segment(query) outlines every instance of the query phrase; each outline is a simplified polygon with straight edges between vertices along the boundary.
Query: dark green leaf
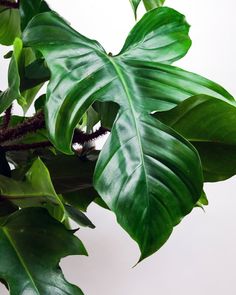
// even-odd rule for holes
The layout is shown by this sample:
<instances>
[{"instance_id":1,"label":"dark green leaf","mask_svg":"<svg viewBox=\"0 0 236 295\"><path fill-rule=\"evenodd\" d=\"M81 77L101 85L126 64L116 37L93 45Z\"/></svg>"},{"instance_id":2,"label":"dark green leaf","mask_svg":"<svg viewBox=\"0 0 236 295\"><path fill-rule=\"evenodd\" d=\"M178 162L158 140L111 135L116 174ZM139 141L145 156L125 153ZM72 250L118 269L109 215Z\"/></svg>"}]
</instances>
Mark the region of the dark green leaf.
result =
<instances>
[{"instance_id":1,"label":"dark green leaf","mask_svg":"<svg viewBox=\"0 0 236 295\"><path fill-rule=\"evenodd\" d=\"M202 180L200 163L197 154L190 144L171 130L156 120L147 115L140 115L137 117L129 110L120 114L112 130L112 135L108 140L99 157L94 178L95 180L95 186L99 193L110 209L116 213L118 222L124 227L134 240L138 242L142 254L141 259L146 257L153 253L163 245L171 233L174 226L179 223L183 216L190 212L199 198L202 187ZM125 133L120 131L125 129ZM136 107L132 105L133 110Z\"/></svg>"},{"instance_id":2,"label":"dark green leaf","mask_svg":"<svg viewBox=\"0 0 236 295\"><path fill-rule=\"evenodd\" d=\"M46 65L44 59L40 58L35 60L27 66L25 67L24 76L24 80L22 81L21 88L22 90L26 90L32 88L41 84L49 80L50 78L50 74L49 70Z\"/></svg>"},{"instance_id":3,"label":"dark green leaf","mask_svg":"<svg viewBox=\"0 0 236 295\"><path fill-rule=\"evenodd\" d=\"M4 7L0 5L0 44L7 45L12 45L16 37L20 37L20 20L19 11L16 9L11 9Z\"/></svg>"},{"instance_id":4,"label":"dark green leaf","mask_svg":"<svg viewBox=\"0 0 236 295\"><path fill-rule=\"evenodd\" d=\"M64 277L59 267L59 262L61 258L70 255L86 255L86 251L80 240L73 236L72 232L67 230L64 226L55 220L48 214L46 210L39 208L26 208L10 215L0 227L0 277L8 283L11 295L35 294L36 295L42 294L75 295L83 295L82 291L77 287L67 282Z\"/></svg>"},{"instance_id":5,"label":"dark green leaf","mask_svg":"<svg viewBox=\"0 0 236 295\"><path fill-rule=\"evenodd\" d=\"M226 102L210 96L199 95L192 97L185 101L175 108L167 112L158 113L154 115L166 124L167 124L177 131L191 142L195 146L199 153L202 161L205 181L220 181L228 178L236 174L236 107L235 103Z\"/></svg>"},{"instance_id":6,"label":"dark green leaf","mask_svg":"<svg viewBox=\"0 0 236 295\"><path fill-rule=\"evenodd\" d=\"M77 209L71 206L67 205L65 205L65 208L67 213L69 217L75 221L75 222L84 227L88 227L94 229L95 227L94 225L88 218L84 213Z\"/></svg>"},{"instance_id":7,"label":"dark green leaf","mask_svg":"<svg viewBox=\"0 0 236 295\"><path fill-rule=\"evenodd\" d=\"M141 260L162 246L169 236L174 226L194 207L202 192L202 177L200 161L195 149L179 135L150 116L149 113L156 110L167 110L196 93L213 94L223 100L234 100L231 96L220 86L204 78L165 64L178 59L186 53L190 45L188 34L189 26L182 15L169 8L159 8L149 11L130 33L120 54L116 56L107 55L98 43L79 34L57 15L53 13L46 13L36 16L29 24L24 33L24 43L41 51L51 72L51 80L47 90L46 117L51 139L58 149L66 153L71 153L70 144L74 129L89 107L97 100L104 102L113 101L121 106L110 137L102 151L97 164L94 180L96 189L108 206L116 213L118 221L139 244L142 253Z\"/></svg>"},{"instance_id":8,"label":"dark green leaf","mask_svg":"<svg viewBox=\"0 0 236 295\"><path fill-rule=\"evenodd\" d=\"M21 0L20 3L20 10L19 8L21 19L21 24L22 32L32 18L36 15L40 13L50 11L50 9L46 2L43 0Z\"/></svg>"},{"instance_id":9,"label":"dark green leaf","mask_svg":"<svg viewBox=\"0 0 236 295\"><path fill-rule=\"evenodd\" d=\"M101 124L104 128L106 128L110 130L112 127L118 112L119 108L119 107L116 103L110 102L102 102L96 101L93 106L100 116Z\"/></svg>"},{"instance_id":10,"label":"dark green leaf","mask_svg":"<svg viewBox=\"0 0 236 295\"><path fill-rule=\"evenodd\" d=\"M22 51L22 42L18 37L14 42L14 50L9 67L8 74L8 84L9 88L5 91L1 93L0 94L0 114L4 111L11 105L14 100L22 101L23 99L20 92L20 84L19 67L19 63Z\"/></svg>"},{"instance_id":11,"label":"dark green leaf","mask_svg":"<svg viewBox=\"0 0 236 295\"><path fill-rule=\"evenodd\" d=\"M185 54L189 47L188 27L182 15L169 8L160 8L149 11L131 32L119 56L113 57L106 54L97 42L90 40L76 32L55 13L44 13L35 17L24 32L24 41L26 45L36 47L44 54L52 75L47 93L46 112L46 120L51 140L59 150L70 154L70 144L74 128L81 119L90 105L97 100L108 101L112 100L118 104L122 103L118 93L123 91L123 87L119 72L123 73L130 92L133 93L134 104L139 106L146 111L165 110L172 108L182 101L194 94L201 93L212 95L222 98L233 99L226 91L218 85L201 77L170 66L159 63L176 60ZM168 34L165 33L168 28Z\"/></svg>"}]
</instances>

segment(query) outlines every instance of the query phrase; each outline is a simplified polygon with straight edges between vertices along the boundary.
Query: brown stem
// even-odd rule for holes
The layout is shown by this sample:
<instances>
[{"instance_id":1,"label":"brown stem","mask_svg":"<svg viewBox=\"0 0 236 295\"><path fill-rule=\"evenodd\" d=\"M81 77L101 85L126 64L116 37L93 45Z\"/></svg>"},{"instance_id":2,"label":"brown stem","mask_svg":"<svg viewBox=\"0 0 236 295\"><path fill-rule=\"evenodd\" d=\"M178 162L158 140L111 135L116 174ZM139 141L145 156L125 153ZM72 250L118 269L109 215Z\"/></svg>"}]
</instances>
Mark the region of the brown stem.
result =
<instances>
[{"instance_id":1,"label":"brown stem","mask_svg":"<svg viewBox=\"0 0 236 295\"><path fill-rule=\"evenodd\" d=\"M7 129L9 125L11 119L12 109L12 104L5 112L5 114L3 118L3 123L1 127L2 130Z\"/></svg>"},{"instance_id":2,"label":"brown stem","mask_svg":"<svg viewBox=\"0 0 236 295\"><path fill-rule=\"evenodd\" d=\"M8 8L17 9L19 8L19 2L13 2L5 0L0 0L0 5Z\"/></svg>"},{"instance_id":3,"label":"brown stem","mask_svg":"<svg viewBox=\"0 0 236 295\"><path fill-rule=\"evenodd\" d=\"M99 129L94 132L90 134L85 133L82 131L78 129L75 130L72 142L75 143L81 144L82 145L86 142L88 142L96 139L101 136L106 134L108 131L108 129L101 127ZM32 149L45 148L53 146L51 142L49 141L41 141L43 142L39 142L30 144L21 144L9 145L3 146L3 147L6 152L9 151L20 151Z\"/></svg>"},{"instance_id":4,"label":"brown stem","mask_svg":"<svg viewBox=\"0 0 236 295\"><path fill-rule=\"evenodd\" d=\"M6 130L4 131L3 129L0 133L0 143L4 143L5 142L14 140L22 137L28 133L32 132L36 132L36 131L45 127L44 116L42 111L41 111L37 113L36 114L36 115L28 119L22 123L15 127L9 128Z\"/></svg>"}]
</instances>

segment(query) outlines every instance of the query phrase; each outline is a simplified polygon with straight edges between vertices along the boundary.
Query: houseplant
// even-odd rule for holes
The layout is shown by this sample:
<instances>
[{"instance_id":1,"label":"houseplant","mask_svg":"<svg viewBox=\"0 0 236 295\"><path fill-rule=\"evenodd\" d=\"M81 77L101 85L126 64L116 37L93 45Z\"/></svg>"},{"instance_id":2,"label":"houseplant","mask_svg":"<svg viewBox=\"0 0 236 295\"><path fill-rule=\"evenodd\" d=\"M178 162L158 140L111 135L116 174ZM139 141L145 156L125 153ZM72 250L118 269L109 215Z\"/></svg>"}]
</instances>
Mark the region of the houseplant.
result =
<instances>
[{"instance_id":1,"label":"houseplant","mask_svg":"<svg viewBox=\"0 0 236 295\"><path fill-rule=\"evenodd\" d=\"M85 252L80 242L51 217L66 224L68 216L87 226L94 227L81 212L93 200L104 206L109 206L117 215L118 221L140 245L142 259L154 252L165 242L175 224L195 206L206 202L202 189L202 168L205 181L218 181L234 175L233 151L234 101L225 90L212 82L168 65L184 55L190 46L187 23L182 15L169 8L155 9L145 15L130 34L120 55L105 54L97 43L76 33L58 16L50 11L37 16L27 25L30 18L39 12L50 10L44 2L32 5L31 1L21 1L20 6L23 45L19 38L15 40L9 75L9 89L1 94L3 116L2 147L2 173L9 178L1 177L1 191L3 208L1 253L3 257L12 257L2 265L1 276L9 283L12 294L20 294L21 286L27 284L35 293L46 294L51 282L48 267L53 270L65 292L80 294L77 288L65 283L55 266L60 257L70 254L81 254ZM76 151L77 156L65 156L70 152L70 138L75 124L77 128L72 141L82 144L110 130L113 124L112 134L99 157L94 178L95 189L99 192L99 198L92 185L92 178L98 153L86 144L82 150ZM35 101L36 115L29 119L10 116L9 106L15 97L26 111L41 84L51 79L47 93L46 106L44 95ZM86 133L90 132L96 121L102 121L102 127L96 133L84 134L79 130L87 125ZM11 174L5 159L5 151L8 159L16 168ZM44 260L45 269L40 268L37 259ZM15 265L16 269L14 273L7 271L10 266ZM198 155L192 145L196 146L202 161L201 167ZM21 278L15 278L19 270L25 275ZM16 211L18 207L25 208L7 217L9 213ZM224 159L215 163L214 157ZM45 130L44 116L46 118L47 130ZM209 114L216 119L209 121ZM228 133L218 132L224 128ZM44 209L31 207L45 207L50 215ZM121 105L117 118L118 104ZM87 171L81 177L80 171ZM15 241L14 248L9 241ZM17 78L16 69L20 72ZM60 174L60 182L56 181ZM56 234L50 239L52 232ZM71 241L65 244L61 241ZM40 245L39 250L34 245ZM181 135L192 143L187 142Z\"/></svg>"}]
</instances>

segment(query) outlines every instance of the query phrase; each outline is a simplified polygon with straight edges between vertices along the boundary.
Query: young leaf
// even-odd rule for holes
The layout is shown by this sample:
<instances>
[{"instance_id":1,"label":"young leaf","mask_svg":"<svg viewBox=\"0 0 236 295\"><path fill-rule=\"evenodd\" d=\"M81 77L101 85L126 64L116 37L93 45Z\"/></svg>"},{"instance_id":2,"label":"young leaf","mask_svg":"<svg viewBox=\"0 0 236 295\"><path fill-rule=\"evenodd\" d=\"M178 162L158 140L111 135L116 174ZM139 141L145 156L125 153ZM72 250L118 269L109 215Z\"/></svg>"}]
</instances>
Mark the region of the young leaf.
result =
<instances>
[{"instance_id":1,"label":"young leaf","mask_svg":"<svg viewBox=\"0 0 236 295\"><path fill-rule=\"evenodd\" d=\"M164 4L165 0L143 0L144 5L146 9L146 10L150 10L161 6Z\"/></svg>"},{"instance_id":2,"label":"young leaf","mask_svg":"<svg viewBox=\"0 0 236 295\"><path fill-rule=\"evenodd\" d=\"M0 93L0 114L8 108L12 103L15 99L18 99L19 101L23 99L21 96L20 89L20 85L19 64L20 58L22 51L22 41L18 38L16 38L14 42L14 50L10 63L8 73L8 89L5 91Z\"/></svg>"},{"instance_id":3,"label":"young leaf","mask_svg":"<svg viewBox=\"0 0 236 295\"><path fill-rule=\"evenodd\" d=\"M94 229L95 227L94 225L88 218L84 213L77 209L71 206L67 205L65 205L66 213L67 211L68 216L72 219L78 224L84 227L88 227Z\"/></svg>"},{"instance_id":4,"label":"young leaf","mask_svg":"<svg viewBox=\"0 0 236 295\"><path fill-rule=\"evenodd\" d=\"M20 37L21 32L20 31L20 18L19 11L16 9L11 9L4 7L0 5L0 44L7 45L12 45L16 37Z\"/></svg>"},{"instance_id":5,"label":"young leaf","mask_svg":"<svg viewBox=\"0 0 236 295\"><path fill-rule=\"evenodd\" d=\"M60 259L69 255L87 255L86 251L80 240L73 235L72 231L68 231L65 227L50 216L45 209L37 208L27 208L14 213L5 219L0 225L0 277L8 283L11 295L35 294L53 294L64 295L68 294L73 295L83 295L82 291L77 287L67 282L64 277L59 266Z\"/></svg>"},{"instance_id":6,"label":"young leaf","mask_svg":"<svg viewBox=\"0 0 236 295\"><path fill-rule=\"evenodd\" d=\"M115 102L121 106L109 139L102 151L97 164L94 179L95 187L110 209L116 213L118 221L138 243L142 252L141 260L159 249L168 238L174 226L194 207L202 192L202 177L200 161L195 149L185 140L172 130L150 116L149 113L155 110L167 110L196 93L213 94L221 99L234 100L225 90L218 85L201 77L164 64L178 59L186 53L190 45L188 34L189 27L182 15L169 8L159 8L149 11L130 33L120 54L114 57L106 54L100 44L81 35L75 31L62 19L54 13L46 13L36 16L28 25L23 36L25 44L41 51L46 60L52 76L47 90L46 119L51 138L58 149L66 153L71 153L70 144L74 128L91 104L97 100Z\"/></svg>"},{"instance_id":7,"label":"young leaf","mask_svg":"<svg viewBox=\"0 0 236 295\"><path fill-rule=\"evenodd\" d=\"M142 0L130 0L130 2L134 12L135 18L137 17L137 9L141 1Z\"/></svg>"},{"instance_id":8,"label":"young leaf","mask_svg":"<svg viewBox=\"0 0 236 295\"><path fill-rule=\"evenodd\" d=\"M199 152L202 162L205 181L219 181L224 180L236 174L236 108L235 104L229 103L210 96L198 95L188 99L173 109L167 112L157 113L155 116L163 122L167 124L177 131L191 142Z\"/></svg>"}]
</instances>

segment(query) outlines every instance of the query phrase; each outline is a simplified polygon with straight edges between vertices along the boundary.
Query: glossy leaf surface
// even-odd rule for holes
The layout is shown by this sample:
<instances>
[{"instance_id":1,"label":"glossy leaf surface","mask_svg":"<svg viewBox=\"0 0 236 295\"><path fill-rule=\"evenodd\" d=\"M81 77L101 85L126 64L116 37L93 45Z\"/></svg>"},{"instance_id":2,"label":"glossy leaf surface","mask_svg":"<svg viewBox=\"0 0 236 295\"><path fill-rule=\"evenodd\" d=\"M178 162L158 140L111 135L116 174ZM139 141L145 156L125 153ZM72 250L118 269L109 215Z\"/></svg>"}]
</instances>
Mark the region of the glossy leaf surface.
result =
<instances>
[{"instance_id":1,"label":"glossy leaf surface","mask_svg":"<svg viewBox=\"0 0 236 295\"><path fill-rule=\"evenodd\" d=\"M175 108L167 112L164 112L156 115L161 121L167 124L177 131L191 142L199 152L202 162L205 181L218 181L226 179L236 174L236 107L235 103L228 103L213 97L200 95L188 99Z\"/></svg>"},{"instance_id":2,"label":"glossy leaf surface","mask_svg":"<svg viewBox=\"0 0 236 295\"><path fill-rule=\"evenodd\" d=\"M14 49L12 57L10 63L8 73L8 89L5 91L0 93L0 114L8 108L12 103L15 99L21 100L20 87L20 86L19 63L22 51L22 42L18 37L14 42Z\"/></svg>"},{"instance_id":3,"label":"glossy leaf surface","mask_svg":"<svg viewBox=\"0 0 236 295\"><path fill-rule=\"evenodd\" d=\"M70 153L70 144L74 128L80 120L90 105L97 100L112 101L124 107L127 99L117 94L123 90L122 79L126 80L129 92L133 93L134 102L142 110L146 112L157 110L169 110L185 99L195 94L202 93L216 96L221 98L232 99L226 91L218 85L201 77L161 63L171 62L180 58L187 52L190 42L187 34L189 27L182 15L169 8L159 8L151 11L134 27L127 39L120 55L113 57L107 55L98 43L83 36L76 32L55 13L44 13L35 17L24 32L24 41L26 45L39 49L44 55L52 74L47 93L46 112L46 119L51 139L58 149ZM124 77L120 79L120 73L124 72Z\"/></svg>"},{"instance_id":4,"label":"glossy leaf surface","mask_svg":"<svg viewBox=\"0 0 236 295\"><path fill-rule=\"evenodd\" d=\"M202 190L202 178L200 162L195 149L185 140L172 130L150 116L149 113L155 110L169 110L195 93L213 94L223 100L234 100L231 96L220 86L204 78L184 71L166 64L183 57L190 45L188 34L189 27L182 15L169 8L158 8L148 12L130 33L120 54L116 56L107 55L98 43L81 35L54 13L45 13L35 17L25 30L23 38L26 45L34 47L42 52L51 71L51 78L47 93L46 116L51 139L59 150L70 154L70 144L74 128L91 104L98 100L105 102L112 101L121 106L109 139L102 151L97 164L94 179L95 187L110 209L114 211L119 222L140 246L142 259L153 253L162 246L169 236L174 226L187 214L191 211L200 197Z\"/></svg>"},{"instance_id":5,"label":"glossy leaf surface","mask_svg":"<svg viewBox=\"0 0 236 295\"><path fill-rule=\"evenodd\" d=\"M30 294L34 295L49 294L67 295L65 294L78 295L83 295L82 291L77 287L67 282L64 277L59 266L60 259L69 255L86 255L86 251L80 240L73 235L72 231L68 231L65 227L50 216L45 209L38 208L27 208L14 213L1 222L0 227L0 277L6 281L10 288L10 295L17 295Z\"/></svg>"},{"instance_id":6,"label":"glossy leaf surface","mask_svg":"<svg viewBox=\"0 0 236 295\"><path fill-rule=\"evenodd\" d=\"M199 198L201 193L202 183L201 168L198 156L190 144L167 127L148 115L142 115L132 114L132 111L128 110L120 114L112 129L112 133L105 145L100 155L97 165L94 178L96 188L110 209L116 213L118 221L139 245L142 254L140 259L143 259L156 251L165 243L172 231L174 226L179 223L183 216L190 212ZM132 105L131 109L136 107Z\"/></svg>"},{"instance_id":7,"label":"glossy leaf surface","mask_svg":"<svg viewBox=\"0 0 236 295\"><path fill-rule=\"evenodd\" d=\"M50 179L50 176L46 167L40 159L36 159L33 164L27 173L24 181L17 181L8 177L0 176L0 195L6 199L12 202L21 207L40 206L45 206L49 205L48 209L53 213L52 206L61 207L59 219L63 219L64 209L63 205L60 200L55 191Z\"/></svg>"}]
</instances>

